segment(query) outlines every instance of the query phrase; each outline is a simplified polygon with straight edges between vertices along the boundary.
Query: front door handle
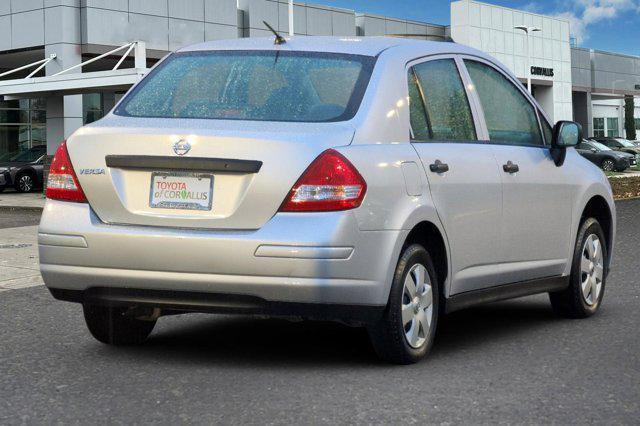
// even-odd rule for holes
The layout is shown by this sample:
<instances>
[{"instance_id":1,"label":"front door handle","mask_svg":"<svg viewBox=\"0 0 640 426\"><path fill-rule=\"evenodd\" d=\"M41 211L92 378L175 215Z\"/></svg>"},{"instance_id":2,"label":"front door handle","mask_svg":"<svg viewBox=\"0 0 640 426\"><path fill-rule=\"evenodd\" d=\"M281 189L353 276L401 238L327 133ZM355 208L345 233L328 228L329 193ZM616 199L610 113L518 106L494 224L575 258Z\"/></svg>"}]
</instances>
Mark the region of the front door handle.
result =
<instances>
[{"instance_id":1,"label":"front door handle","mask_svg":"<svg viewBox=\"0 0 640 426\"><path fill-rule=\"evenodd\" d=\"M511 161L508 161L507 164L504 164L503 167L504 172L512 174L518 172L519 170L519 166Z\"/></svg>"},{"instance_id":2,"label":"front door handle","mask_svg":"<svg viewBox=\"0 0 640 426\"><path fill-rule=\"evenodd\" d=\"M435 162L429 166L431 172L438 173L443 173L449 171L449 168L448 164L444 163L439 160L435 160Z\"/></svg>"}]
</instances>

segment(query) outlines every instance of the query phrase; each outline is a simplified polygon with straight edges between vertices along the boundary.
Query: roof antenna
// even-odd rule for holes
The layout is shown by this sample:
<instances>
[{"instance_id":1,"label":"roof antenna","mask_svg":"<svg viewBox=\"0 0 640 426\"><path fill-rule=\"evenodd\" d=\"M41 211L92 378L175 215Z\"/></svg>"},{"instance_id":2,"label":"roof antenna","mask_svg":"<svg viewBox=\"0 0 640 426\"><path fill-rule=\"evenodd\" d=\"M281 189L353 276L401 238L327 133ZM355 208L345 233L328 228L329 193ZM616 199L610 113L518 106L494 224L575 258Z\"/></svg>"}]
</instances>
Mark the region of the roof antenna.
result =
<instances>
[{"instance_id":1,"label":"roof antenna","mask_svg":"<svg viewBox=\"0 0 640 426\"><path fill-rule=\"evenodd\" d=\"M275 35L274 45L286 44L286 40L272 27L265 21L263 21L264 25Z\"/></svg>"}]
</instances>

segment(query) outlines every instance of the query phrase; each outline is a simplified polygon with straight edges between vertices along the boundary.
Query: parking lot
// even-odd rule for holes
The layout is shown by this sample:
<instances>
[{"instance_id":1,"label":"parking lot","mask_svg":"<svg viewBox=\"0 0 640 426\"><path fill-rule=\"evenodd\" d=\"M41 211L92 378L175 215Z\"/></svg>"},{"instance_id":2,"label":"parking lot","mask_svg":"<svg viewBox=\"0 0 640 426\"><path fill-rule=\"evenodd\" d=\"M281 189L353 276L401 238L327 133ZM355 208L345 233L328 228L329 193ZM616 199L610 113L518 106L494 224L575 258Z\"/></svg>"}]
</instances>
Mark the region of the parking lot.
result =
<instances>
[{"instance_id":1,"label":"parking lot","mask_svg":"<svg viewBox=\"0 0 640 426\"><path fill-rule=\"evenodd\" d=\"M598 315L586 320L564 320L553 316L546 296L538 296L479 307L445 317L430 359L415 365L402 367L383 364L375 357L364 330L333 324L191 314L162 318L148 342L138 347L117 348L100 345L86 332L80 306L54 301L37 279L16 290L7 284L16 277L0 277L0 420L1 424L70 422L89 423L193 422L198 423L529 423L636 423L640 415L640 322L638 272L640 261L640 200L618 202L618 241L603 308ZM37 215L28 212L1 212L0 224L19 226L0 230L0 257L22 262L25 276L38 270L34 258Z\"/></svg>"}]
</instances>

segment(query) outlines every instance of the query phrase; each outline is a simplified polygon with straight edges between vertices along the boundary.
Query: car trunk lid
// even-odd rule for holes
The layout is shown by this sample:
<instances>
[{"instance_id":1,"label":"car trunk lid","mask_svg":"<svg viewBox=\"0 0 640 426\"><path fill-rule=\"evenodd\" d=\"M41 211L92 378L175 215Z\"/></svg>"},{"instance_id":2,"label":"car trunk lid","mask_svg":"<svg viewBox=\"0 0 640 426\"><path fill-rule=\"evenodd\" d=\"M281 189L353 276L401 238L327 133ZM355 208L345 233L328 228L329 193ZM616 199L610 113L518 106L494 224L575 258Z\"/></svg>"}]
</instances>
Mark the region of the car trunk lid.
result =
<instances>
[{"instance_id":1,"label":"car trunk lid","mask_svg":"<svg viewBox=\"0 0 640 426\"><path fill-rule=\"evenodd\" d=\"M323 124L247 122L177 119L155 120L132 118L111 118L96 126L85 127L70 138L67 144L73 166L90 205L100 219L107 223L170 227L218 229L258 229L274 215L290 189L312 160L326 149L350 144L354 131L347 124L327 123ZM179 204L162 205L162 198L154 198L154 193L160 183L178 192L193 191L187 194L188 206ZM210 188L211 200L194 199L191 195L206 193Z\"/></svg>"}]
</instances>

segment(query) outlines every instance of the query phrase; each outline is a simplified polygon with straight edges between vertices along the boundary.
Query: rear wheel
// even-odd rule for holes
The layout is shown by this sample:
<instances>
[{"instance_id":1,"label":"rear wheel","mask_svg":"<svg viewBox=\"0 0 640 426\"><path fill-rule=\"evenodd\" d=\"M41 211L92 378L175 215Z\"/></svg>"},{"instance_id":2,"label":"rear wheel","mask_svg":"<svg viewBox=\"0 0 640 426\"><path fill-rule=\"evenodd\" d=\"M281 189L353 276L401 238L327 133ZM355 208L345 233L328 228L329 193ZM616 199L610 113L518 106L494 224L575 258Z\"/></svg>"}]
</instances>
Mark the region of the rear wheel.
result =
<instances>
[{"instance_id":1,"label":"rear wheel","mask_svg":"<svg viewBox=\"0 0 640 426\"><path fill-rule=\"evenodd\" d=\"M425 357L432 347L438 319L438 282L433 263L429 254L421 245L414 244L404 250L398 263L391 288L388 304L382 319L368 329L373 346L377 354L384 360L398 364L409 364L414 363Z\"/></svg>"},{"instance_id":2,"label":"rear wheel","mask_svg":"<svg viewBox=\"0 0 640 426\"><path fill-rule=\"evenodd\" d=\"M85 320L88 328L92 335L99 341L106 344L117 345L131 345L141 343L146 340L155 326L156 320L145 320L139 319L130 314L128 308L119 308L84 304L83 307Z\"/></svg>"},{"instance_id":3,"label":"rear wheel","mask_svg":"<svg viewBox=\"0 0 640 426\"><path fill-rule=\"evenodd\" d=\"M593 315L600 307L604 294L607 271L606 267L607 253L606 239L600 225L596 219L588 218L581 225L575 246L569 286L564 291L550 293L550 301L555 312L561 316L569 318L583 318Z\"/></svg>"},{"instance_id":4,"label":"rear wheel","mask_svg":"<svg viewBox=\"0 0 640 426\"><path fill-rule=\"evenodd\" d=\"M32 175L27 173L16 176L15 189L19 192L25 193L33 191L35 185L35 181Z\"/></svg>"},{"instance_id":5,"label":"rear wheel","mask_svg":"<svg viewBox=\"0 0 640 426\"><path fill-rule=\"evenodd\" d=\"M606 159L602 161L601 166L604 171L606 171L610 172L614 170L615 166L615 164L613 160L609 159Z\"/></svg>"}]
</instances>

